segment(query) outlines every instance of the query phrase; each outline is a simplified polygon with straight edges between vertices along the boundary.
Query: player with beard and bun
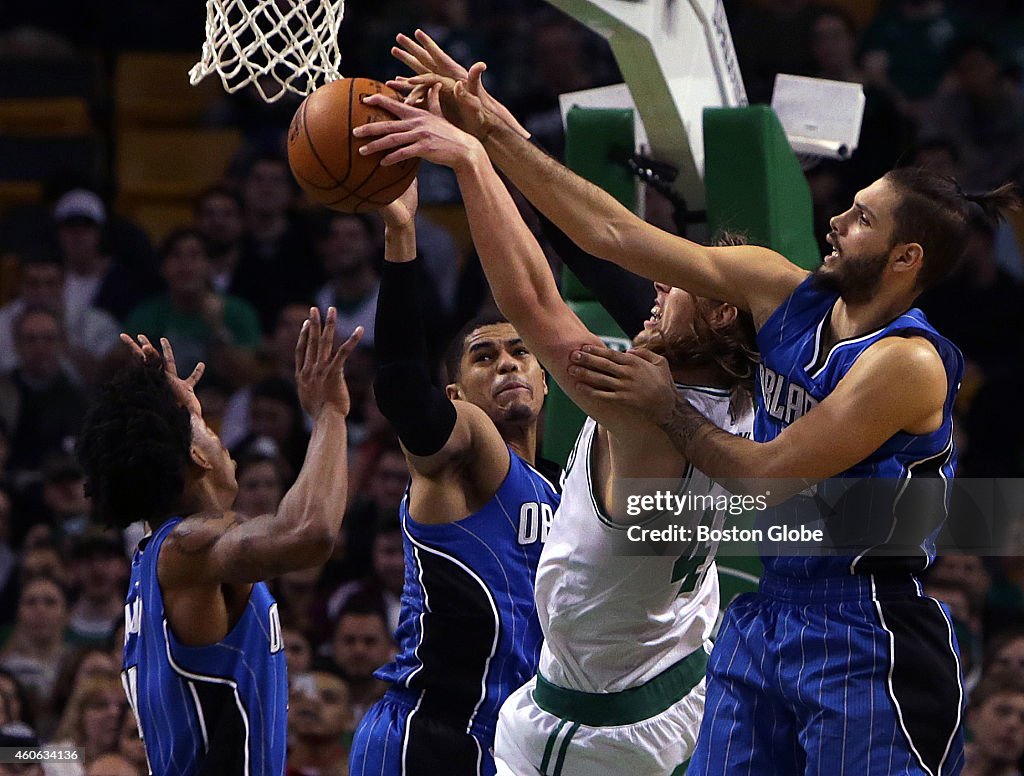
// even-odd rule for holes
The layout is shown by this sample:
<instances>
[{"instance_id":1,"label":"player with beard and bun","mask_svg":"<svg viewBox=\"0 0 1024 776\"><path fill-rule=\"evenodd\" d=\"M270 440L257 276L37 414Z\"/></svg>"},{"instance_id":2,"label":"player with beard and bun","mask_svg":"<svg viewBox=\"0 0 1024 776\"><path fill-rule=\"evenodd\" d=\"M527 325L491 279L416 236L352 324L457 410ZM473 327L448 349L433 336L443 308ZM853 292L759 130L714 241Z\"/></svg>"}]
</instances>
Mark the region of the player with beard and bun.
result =
<instances>
[{"instance_id":1,"label":"player with beard and bun","mask_svg":"<svg viewBox=\"0 0 1024 776\"><path fill-rule=\"evenodd\" d=\"M669 437L652 424L580 393L569 355L583 344L601 345L561 297L543 253L477 141L442 119L436 89L428 97L432 113L392 100L383 103L401 119L358 131L359 136L388 135L366 147L401 150L389 157L417 155L455 169L466 206L473 239L496 301L528 346L568 395L590 414L569 457L561 502L537 568L536 601L544 638L537 675L509 697L501 711L494 748L498 774L556 774L579 776L600 773L670 774L689 758L704 708L704 679L710 635L718 615L719 597L714 543L684 543L661 555L640 557L623 552L631 527L658 527L678 521L720 526L723 515L712 510L674 515L631 515L625 506L636 485L628 478L664 478L691 493L715 496L724 492L676 451ZM755 362L752 321L733 305L698 297L658 283L652 314L637 337L637 346L666 353L679 394L698 405L725 433L750 433Z\"/></svg>"},{"instance_id":2,"label":"player with beard and bun","mask_svg":"<svg viewBox=\"0 0 1024 776\"><path fill-rule=\"evenodd\" d=\"M481 140L486 153L532 203L584 249L642 275L731 303L753 315L761 358L753 441L726 433L674 388L667 360L643 349L623 354L592 346L570 354L579 369L575 394L596 412L623 413L661 428L694 466L715 478L780 478L770 485L773 500L798 493L811 482L820 491L854 477L890 482L893 494L927 476L949 480L955 467L952 411L963 369L962 355L911 305L919 294L946 276L962 254L972 212L994 220L1021 203L1012 186L967 195L954 180L913 168L895 169L856 194L850 209L830 220L832 251L813 275L760 246L704 247L653 227L531 145L486 101L477 64L467 82L443 82L450 114ZM937 498L910 523L902 505L842 514L828 526L845 530L849 552L815 557L767 557L759 592L739 597L727 611L709 666L707 712L689 772L702 774L866 772L916 774L956 773L963 763L961 674L949 612L922 593L916 574L933 562L936 536L945 518L944 487ZM408 112L399 123L383 123L362 134L400 132L371 145L371 151L401 145L401 129L423 130ZM857 544L860 523L886 519L891 533L865 530ZM819 499L797 497L818 520ZM444 80L428 75L412 80L426 85Z\"/></svg>"}]
</instances>

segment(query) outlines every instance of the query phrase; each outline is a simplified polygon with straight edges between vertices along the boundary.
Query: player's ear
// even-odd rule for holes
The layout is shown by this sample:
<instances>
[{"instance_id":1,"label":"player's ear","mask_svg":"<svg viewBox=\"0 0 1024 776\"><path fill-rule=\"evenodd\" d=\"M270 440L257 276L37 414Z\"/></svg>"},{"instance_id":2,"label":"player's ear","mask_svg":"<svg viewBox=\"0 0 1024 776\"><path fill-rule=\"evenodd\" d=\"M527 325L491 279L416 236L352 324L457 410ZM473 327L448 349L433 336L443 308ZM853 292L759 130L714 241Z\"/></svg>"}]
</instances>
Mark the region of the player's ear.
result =
<instances>
[{"instance_id":1,"label":"player's ear","mask_svg":"<svg viewBox=\"0 0 1024 776\"><path fill-rule=\"evenodd\" d=\"M541 371L543 390L543 395L547 396L549 392L549 389L547 381L547 371L542 369Z\"/></svg>"},{"instance_id":2,"label":"player's ear","mask_svg":"<svg viewBox=\"0 0 1024 776\"><path fill-rule=\"evenodd\" d=\"M457 383L452 383L447 385L445 389L448 400L460 400L464 399L461 389Z\"/></svg>"},{"instance_id":3,"label":"player's ear","mask_svg":"<svg viewBox=\"0 0 1024 776\"><path fill-rule=\"evenodd\" d=\"M891 266L893 270L897 272L915 272L919 271L923 263L924 249L919 243L914 242L897 245L894 249L895 256Z\"/></svg>"},{"instance_id":4,"label":"player's ear","mask_svg":"<svg viewBox=\"0 0 1024 776\"><path fill-rule=\"evenodd\" d=\"M738 314L738 310L734 305L726 303L721 303L712 311L712 323L715 328L725 328L732 325L736 320Z\"/></svg>"},{"instance_id":5,"label":"player's ear","mask_svg":"<svg viewBox=\"0 0 1024 776\"><path fill-rule=\"evenodd\" d=\"M190 458L195 465L207 471L212 470L213 466L209 459L199 446L193 443L190 447Z\"/></svg>"}]
</instances>

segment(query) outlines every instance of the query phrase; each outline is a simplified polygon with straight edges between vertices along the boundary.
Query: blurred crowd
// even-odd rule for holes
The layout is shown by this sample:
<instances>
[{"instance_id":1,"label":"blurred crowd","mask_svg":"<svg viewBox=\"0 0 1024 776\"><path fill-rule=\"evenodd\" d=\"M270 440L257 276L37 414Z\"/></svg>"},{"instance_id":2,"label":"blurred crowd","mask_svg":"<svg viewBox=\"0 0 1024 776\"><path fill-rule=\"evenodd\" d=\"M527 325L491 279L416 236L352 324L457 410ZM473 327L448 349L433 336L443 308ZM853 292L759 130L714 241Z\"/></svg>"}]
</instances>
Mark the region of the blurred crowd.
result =
<instances>
[{"instance_id":1,"label":"blurred crowd","mask_svg":"<svg viewBox=\"0 0 1024 776\"><path fill-rule=\"evenodd\" d=\"M183 374L201 360L209 366L198 390L205 416L238 460L238 511L251 516L274 511L302 463L310 427L295 395L292 351L309 307L335 305L342 333L363 324L367 333L346 371L353 402L350 426L351 491L334 554L324 567L275 579L291 678L289 774L344 773L348 739L359 717L384 691L371 673L391 656L404 574L398 510L408 475L404 456L373 401L373 326L384 233L378 217L332 213L306 203L289 173L282 138L297 101L286 99L269 107L245 92L224 99L203 121L238 128L247 141L219 183L195 198L191 220L158 240L116 211L110 180L68 174L48 184L42 203L0 211L0 254L17 256L16 280L0 310L0 747L51 741L80 748L84 761L45 765L45 773L115 776L145 773L144 755L118 679L125 591L131 553L144 528L119 534L92 523L82 475L74 459L75 436L93 391L129 355L116 336L121 331L171 338ZM734 0L726 5L750 102L767 102L778 71L863 83L868 98L860 147L849 162L821 162L807 170L820 241L830 216L846 209L855 191L895 165L916 164L956 176L967 191L1024 179L1024 2L1020 0L830 0ZM618 81L617 68L603 40L538 0L382 0L349 3L342 31L343 71L385 79L402 70L387 54L395 33L421 27L461 62L487 60L489 86L556 155L563 146L557 94ZM957 410L963 476L1024 476L1024 372L1019 368L1024 330L1023 230L977 222L958 274L920 301L937 327L963 349L969 364ZM1014 770L1024 751L1024 562L1020 558L942 557L925 581L928 592L949 605L956 622L969 698L970 774L1001 763ZM121 49L200 50L203 32L202 3L41 1L0 5L0 58L29 60L46 52L93 51L109 64ZM430 273L431 349L437 359L450 333L492 301L473 252L441 223L420 215L419 247ZM426 167L420 181L423 202L453 202L458 191L444 171Z\"/></svg>"}]
</instances>

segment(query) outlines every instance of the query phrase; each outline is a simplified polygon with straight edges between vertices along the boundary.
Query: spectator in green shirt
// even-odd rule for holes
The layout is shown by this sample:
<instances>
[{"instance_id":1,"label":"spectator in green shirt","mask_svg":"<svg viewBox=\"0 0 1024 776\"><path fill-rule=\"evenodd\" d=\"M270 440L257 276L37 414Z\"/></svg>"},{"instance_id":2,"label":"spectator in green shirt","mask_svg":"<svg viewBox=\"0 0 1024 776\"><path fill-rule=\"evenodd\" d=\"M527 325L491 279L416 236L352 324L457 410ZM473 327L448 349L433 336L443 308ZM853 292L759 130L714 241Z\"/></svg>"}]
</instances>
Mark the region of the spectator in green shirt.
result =
<instances>
[{"instance_id":1,"label":"spectator in green shirt","mask_svg":"<svg viewBox=\"0 0 1024 776\"><path fill-rule=\"evenodd\" d=\"M199 361L204 361L214 374L230 385L237 386L250 382L254 371L254 352L260 343L260 326L257 313L250 304L239 298L215 292L212 287L212 267L206 247L200 234L192 229L181 229L171 233L161 249L161 273L168 291L147 299L133 311L126 323L126 330L133 335L144 333L154 342L163 337L173 340L179 369L189 373Z\"/></svg>"}]
</instances>

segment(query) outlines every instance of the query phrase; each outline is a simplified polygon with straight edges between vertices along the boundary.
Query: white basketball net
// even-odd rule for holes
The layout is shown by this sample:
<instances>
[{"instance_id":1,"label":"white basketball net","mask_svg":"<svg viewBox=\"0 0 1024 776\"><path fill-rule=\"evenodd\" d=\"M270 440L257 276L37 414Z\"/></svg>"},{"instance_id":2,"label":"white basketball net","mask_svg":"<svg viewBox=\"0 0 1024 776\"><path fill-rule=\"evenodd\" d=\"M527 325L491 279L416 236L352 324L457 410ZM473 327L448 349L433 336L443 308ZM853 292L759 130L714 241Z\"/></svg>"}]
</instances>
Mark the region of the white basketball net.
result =
<instances>
[{"instance_id":1,"label":"white basketball net","mask_svg":"<svg viewBox=\"0 0 1024 776\"><path fill-rule=\"evenodd\" d=\"M252 84L264 102L274 102L289 92L305 96L324 83L340 78L339 63L338 32L344 9L344 0L207 0L206 41L203 46L201 61L190 70L190 83L194 85L213 72L218 73L225 89L232 93Z\"/></svg>"}]
</instances>

